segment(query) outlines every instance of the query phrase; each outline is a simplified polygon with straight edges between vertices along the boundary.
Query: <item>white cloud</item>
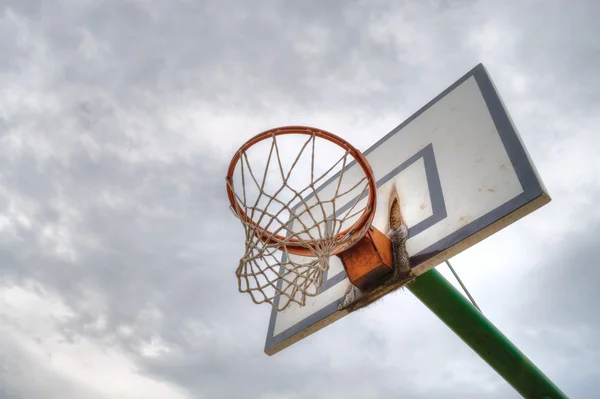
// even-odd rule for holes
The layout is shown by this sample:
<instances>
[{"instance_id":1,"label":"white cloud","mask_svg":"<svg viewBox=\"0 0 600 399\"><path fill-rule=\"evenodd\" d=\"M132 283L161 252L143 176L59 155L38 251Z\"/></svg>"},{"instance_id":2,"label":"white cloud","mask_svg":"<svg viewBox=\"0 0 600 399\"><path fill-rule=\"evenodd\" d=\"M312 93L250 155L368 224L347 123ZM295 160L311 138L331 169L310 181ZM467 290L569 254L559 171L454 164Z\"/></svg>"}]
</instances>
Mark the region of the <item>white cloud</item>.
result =
<instances>
[{"instance_id":1,"label":"white cloud","mask_svg":"<svg viewBox=\"0 0 600 399\"><path fill-rule=\"evenodd\" d=\"M572 262L582 269L592 262L600 212L595 205L600 180L597 147L598 103L596 2L582 2L567 9L557 1L544 5L459 1L375 4L367 2L265 3L224 5L220 2L85 2L78 1L28 2L10 1L0 17L0 47L5 55L0 62L0 190L1 394L42 399L54 391L74 398L133 397L388 397L402 393L407 397L511 397L515 392L415 299L406 293L392 295L370 309L354 314L271 358L262 353L269 309L252 305L237 291L234 270L243 246L239 225L227 209L224 178L226 165L239 145L253 135L271 127L294 124L311 125L337 133L364 150L480 61L486 64L554 201L549 205L455 258L452 262L486 314L574 397L597 391L597 347L584 354L598 330L595 322L578 317L596 300L573 299L573 292L593 296L590 284L562 264ZM367 390L355 387L357 379L374 382ZM557 320L578 315L573 324L562 325ZM551 278L550 269L570 284ZM550 315L543 304L556 305Z\"/></svg>"},{"instance_id":2,"label":"white cloud","mask_svg":"<svg viewBox=\"0 0 600 399\"><path fill-rule=\"evenodd\" d=\"M50 386L46 386L47 381L31 379L26 369L32 366L36 376L46 374L62 380L67 384L81 388L80 398L92 397L149 398L188 398L188 394L173 385L142 375L134 360L117 346L107 347L86 337L78 337L73 341L66 341L57 325L73 317L75 313L61 299L35 286L25 288L15 287L2 289L0 294L3 320L2 335L0 347L14 346L19 348L19 357L5 357L5 363L10 370L4 374L6 388L12 389L27 397L49 397L62 396L62 392L49 390ZM143 349L144 355L161 356L153 341L150 346ZM101 316L93 327L97 329L104 329Z\"/></svg>"}]
</instances>

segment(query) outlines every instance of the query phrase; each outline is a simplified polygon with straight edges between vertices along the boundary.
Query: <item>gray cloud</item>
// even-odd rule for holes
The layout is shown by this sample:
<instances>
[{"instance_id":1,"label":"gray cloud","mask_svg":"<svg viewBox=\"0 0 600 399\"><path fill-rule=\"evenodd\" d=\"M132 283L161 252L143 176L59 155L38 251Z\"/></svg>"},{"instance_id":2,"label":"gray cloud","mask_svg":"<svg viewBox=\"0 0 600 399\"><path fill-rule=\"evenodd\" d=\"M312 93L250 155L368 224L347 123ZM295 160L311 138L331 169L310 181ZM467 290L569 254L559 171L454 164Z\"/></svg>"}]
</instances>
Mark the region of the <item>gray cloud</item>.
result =
<instances>
[{"instance_id":1,"label":"gray cloud","mask_svg":"<svg viewBox=\"0 0 600 399\"><path fill-rule=\"evenodd\" d=\"M487 2L428 2L416 4L258 2L249 7L244 2L64 2L8 1L0 24L1 69L4 92L0 100L0 215L7 218L10 228L0 229L1 287L37 287L38 295L59 298L73 311L72 317L56 319L54 325L65 345L75 346L84 341L124 353L145 377L174 385L193 398L393 397L516 397L510 387L413 298L395 294L367 312L356 313L272 358L262 354L269 308L257 307L237 291L233 272L242 248L241 228L226 207L224 175L230 153L255 130L273 121L306 115L318 120L342 113L353 123L367 125L378 119L392 120L390 129L481 60L486 63L509 104L517 104L514 117L558 195L555 201L570 206L576 200L566 186L553 178L550 164L572 160L545 150L567 138L555 125L558 110L579 131L593 126L591 116L598 107L597 51L594 3L581 3L564 12L559 3L498 5ZM595 243L598 218L577 238L564 236L554 251L548 251L522 285L512 283L506 295L515 299L499 305L491 295L481 299L492 316L500 314L501 323L547 367L562 357L566 362L549 371L573 396L584 397L597 389L597 367L590 363L599 349L583 355L560 334L577 334L576 325L596 337L599 328L593 317ZM51 362L32 369L48 390L25 389L25 372L37 361L19 340L0 339L0 394L9 397L53 397L70 389L72 397L95 398L99 393L53 371ZM2 314L2 325L28 336L15 317ZM572 363L595 369L581 378L567 370ZM369 144L376 140L356 133L357 139ZM406 320L389 317L397 310ZM522 91L515 73L525 81ZM47 331L35 331L43 340Z\"/></svg>"}]
</instances>

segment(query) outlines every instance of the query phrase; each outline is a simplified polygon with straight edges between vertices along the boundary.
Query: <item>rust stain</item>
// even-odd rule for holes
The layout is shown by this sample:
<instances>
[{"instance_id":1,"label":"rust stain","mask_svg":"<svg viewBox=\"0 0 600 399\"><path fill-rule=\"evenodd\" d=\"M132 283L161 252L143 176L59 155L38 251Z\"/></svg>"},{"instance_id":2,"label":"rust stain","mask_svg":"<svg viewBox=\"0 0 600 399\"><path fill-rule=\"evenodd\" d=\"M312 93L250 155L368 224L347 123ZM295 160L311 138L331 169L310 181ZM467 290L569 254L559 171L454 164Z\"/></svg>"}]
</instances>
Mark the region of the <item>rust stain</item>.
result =
<instances>
[{"instance_id":1,"label":"rust stain","mask_svg":"<svg viewBox=\"0 0 600 399\"><path fill-rule=\"evenodd\" d=\"M496 192L496 190L491 188L489 188L488 191L494 193Z\"/></svg>"},{"instance_id":2,"label":"rust stain","mask_svg":"<svg viewBox=\"0 0 600 399\"><path fill-rule=\"evenodd\" d=\"M473 218L474 217L466 215L468 216L461 216L459 219L459 223L461 224L465 224L469 223L473 221Z\"/></svg>"},{"instance_id":3,"label":"rust stain","mask_svg":"<svg viewBox=\"0 0 600 399\"><path fill-rule=\"evenodd\" d=\"M425 209L426 205L424 202L420 205L420 209L422 210Z\"/></svg>"},{"instance_id":4,"label":"rust stain","mask_svg":"<svg viewBox=\"0 0 600 399\"><path fill-rule=\"evenodd\" d=\"M394 228L398 228L403 222L403 218L401 212L399 198L395 186L391 192L390 203L390 215L389 217L390 227Z\"/></svg>"},{"instance_id":5,"label":"rust stain","mask_svg":"<svg viewBox=\"0 0 600 399\"><path fill-rule=\"evenodd\" d=\"M506 168L505 164L501 164L500 167L500 169L506 169Z\"/></svg>"}]
</instances>

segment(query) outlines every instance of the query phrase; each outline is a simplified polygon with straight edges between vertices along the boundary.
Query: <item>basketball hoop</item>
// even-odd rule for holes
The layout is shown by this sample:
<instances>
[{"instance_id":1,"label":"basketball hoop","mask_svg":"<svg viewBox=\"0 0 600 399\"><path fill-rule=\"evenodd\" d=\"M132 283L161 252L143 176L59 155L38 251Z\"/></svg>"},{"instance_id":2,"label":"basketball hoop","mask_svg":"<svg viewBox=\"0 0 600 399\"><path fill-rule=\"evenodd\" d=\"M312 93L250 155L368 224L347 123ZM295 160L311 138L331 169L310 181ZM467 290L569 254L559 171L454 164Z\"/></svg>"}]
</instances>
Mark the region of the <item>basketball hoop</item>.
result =
<instances>
[{"instance_id":1,"label":"basketball hoop","mask_svg":"<svg viewBox=\"0 0 600 399\"><path fill-rule=\"evenodd\" d=\"M226 179L230 208L243 225L245 233L245 252L236 271L239 291L249 293L255 303L269 302L279 312L294 302L305 306L306 297L317 295L329 266L329 258L349 250L370 233L376 206L376 184L373 172L364 155L349 143L337 136L324 130L301 126L288 126L268 130L249 139L234 155L228 169ZM317 145L335 145L342 155L323 173L318 173L317 163L323 160L316 155ZM304 136L303 140L291 148L300 148L295 156L287 151L281 151L282 142L292 137L298 139ZM263 145L255 163L264 163L264 170L256 174L247 153ZM334 188L325 193L318 190L326 181ZM297 178L299 168L303 178Z\"/></svg>"}]
</instances>

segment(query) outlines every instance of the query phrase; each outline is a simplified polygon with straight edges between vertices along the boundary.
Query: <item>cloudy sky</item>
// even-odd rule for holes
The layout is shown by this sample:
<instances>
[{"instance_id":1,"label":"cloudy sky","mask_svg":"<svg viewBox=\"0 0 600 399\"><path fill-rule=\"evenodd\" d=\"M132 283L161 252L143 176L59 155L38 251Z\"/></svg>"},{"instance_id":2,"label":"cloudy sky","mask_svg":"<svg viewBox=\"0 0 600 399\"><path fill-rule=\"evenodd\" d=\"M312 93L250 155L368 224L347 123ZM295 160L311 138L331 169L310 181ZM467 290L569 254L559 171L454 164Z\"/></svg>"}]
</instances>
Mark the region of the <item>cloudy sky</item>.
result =
<instances>
[{"instance_id":1,"label":"cloudy sky","mask_svg":"<svg viewBox=\"0 0 600 399\"><path fill-rule=\"evenodd\" d=\"M0 13L0 398L249 398L272 399L321 398L517 398L516 393L409 292L397 292L371 308L348 317L271 358L262 353L270 311L238 293L234 271L242 251L241 228L228 209L223 176L231 155L249 136L278 125L307 124L334 131L364 150L481 61L489 70L554 201L547 206L453 259L455 266L486 315L570 397L591 398L600 390L600 322L598 308L600 198L600 88L599 1L367 1L1 0Z\"/></svg>"}]
</instances>

